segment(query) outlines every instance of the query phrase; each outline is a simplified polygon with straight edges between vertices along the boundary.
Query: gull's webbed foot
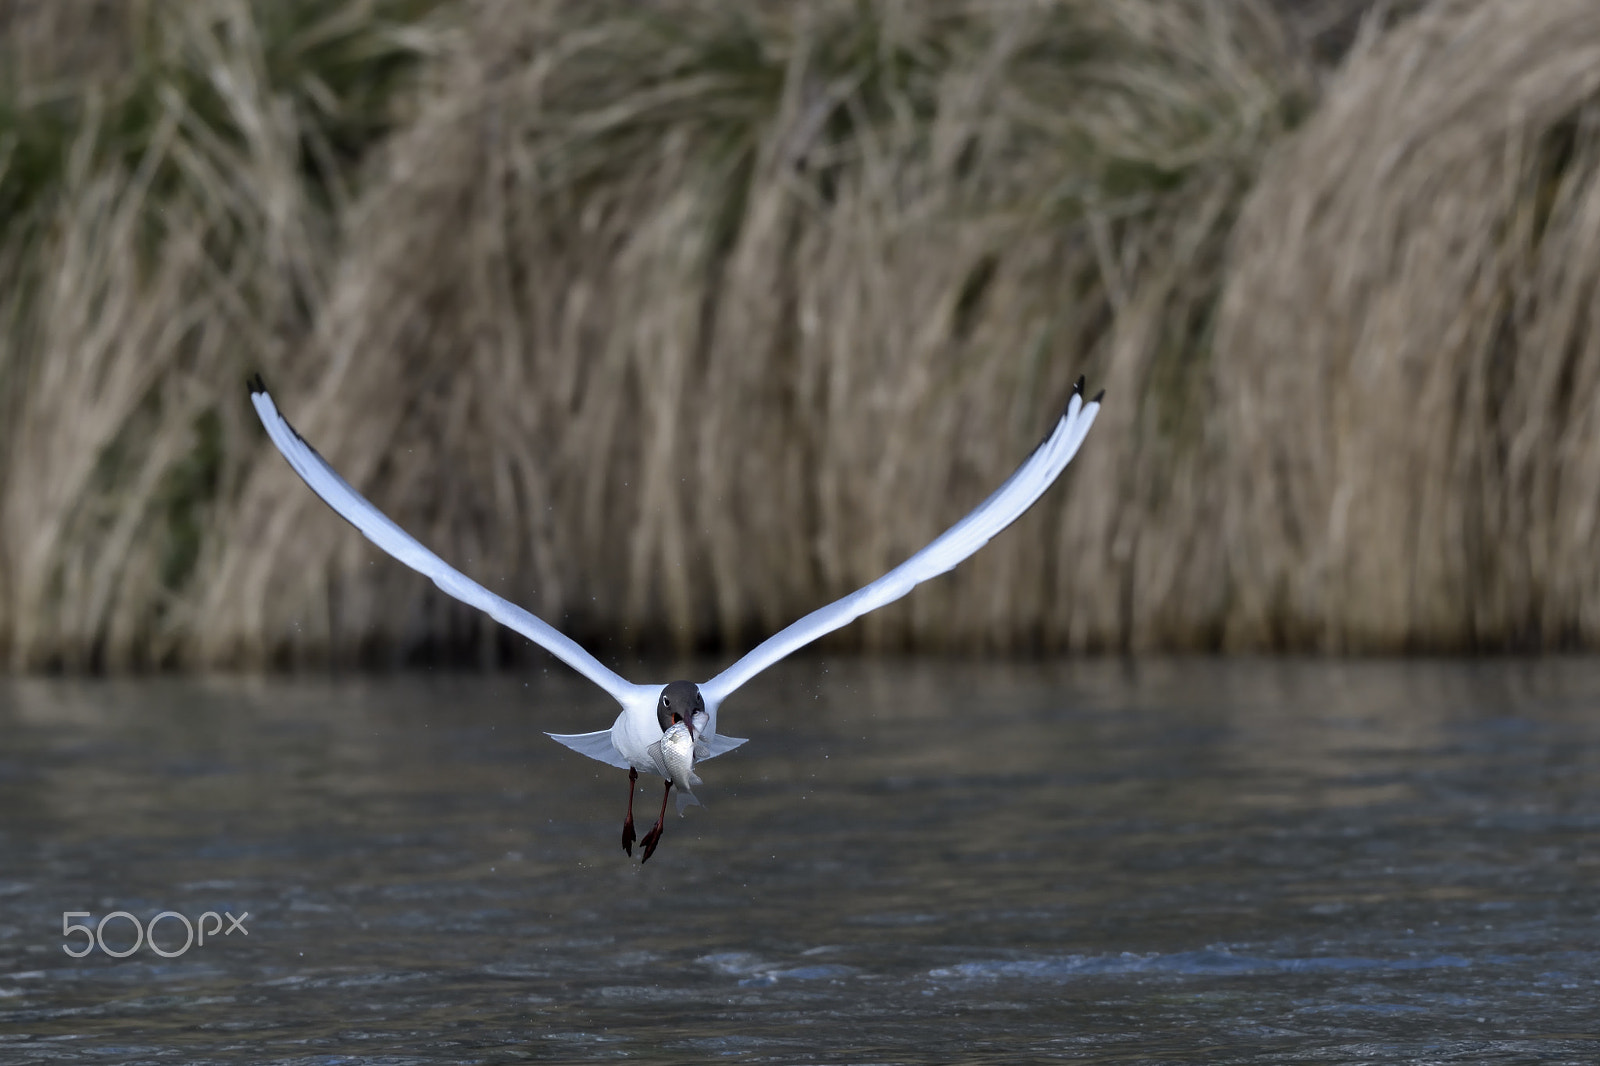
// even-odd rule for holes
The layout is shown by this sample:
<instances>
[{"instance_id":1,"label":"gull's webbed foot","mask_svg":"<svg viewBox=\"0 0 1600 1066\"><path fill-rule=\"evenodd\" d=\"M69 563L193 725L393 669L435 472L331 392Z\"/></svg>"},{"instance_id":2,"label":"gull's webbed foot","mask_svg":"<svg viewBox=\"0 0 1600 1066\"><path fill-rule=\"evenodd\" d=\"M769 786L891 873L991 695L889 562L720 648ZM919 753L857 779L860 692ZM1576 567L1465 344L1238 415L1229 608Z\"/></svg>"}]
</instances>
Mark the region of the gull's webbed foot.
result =
<instances>
[{"instance_id":1,"label":"gull's webbed foot","mask_svg":"<svg viewBox=\"0 0 1600 1066\"><path fill-rule=\"evenodd\" d=\"M664 788L661 811L657 821L649 833L642 839L641 843L644 849L641 859L641 864L648 861L659 842L663 832L667 801L673 782L668 780Z\"/></svg>"},{"instance_id":2,"label":"gull's webbed foot","mask_svg":"<svg viewBox=\"0 0 1600 1066\"><path fill-rule=\"evenodd\" d=\"M640 841L642 848L641 864L648 861L654 852L662 836L663 828L662 824L657 824Z\"/></svg>"}]
</instances>

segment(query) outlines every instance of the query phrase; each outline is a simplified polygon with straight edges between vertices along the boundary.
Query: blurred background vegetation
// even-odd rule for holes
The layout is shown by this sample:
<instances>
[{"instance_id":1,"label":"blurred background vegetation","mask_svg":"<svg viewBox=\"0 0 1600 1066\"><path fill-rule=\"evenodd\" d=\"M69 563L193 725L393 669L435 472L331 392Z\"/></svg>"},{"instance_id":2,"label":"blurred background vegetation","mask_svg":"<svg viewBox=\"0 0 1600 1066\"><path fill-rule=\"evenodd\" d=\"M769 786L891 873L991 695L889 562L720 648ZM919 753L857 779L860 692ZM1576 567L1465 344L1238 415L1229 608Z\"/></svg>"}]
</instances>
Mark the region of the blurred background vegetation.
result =
<instances>
[{"instance_id":1,"label":"blurred background vegetation","mask_svg":"<svg viewBox=\"0 0 1600 1066\"><path fill-rule=\"evenodd\" d=\"M1079 373L1108 389L1108 406L1061 488L968 565L834 639L873 649L1463 651L1600 647L1600 322L1600 7L1591 0L958 0L785 2L566 0L0 0L0 661L27 671L318 663L537 660L539 653L372 550L296 481L255 424L241 383L259 368L292 420L359 489L451 562L602 650L731 650L878 575L982 499L1036 442Z\"/></svg>"}]
</instances>

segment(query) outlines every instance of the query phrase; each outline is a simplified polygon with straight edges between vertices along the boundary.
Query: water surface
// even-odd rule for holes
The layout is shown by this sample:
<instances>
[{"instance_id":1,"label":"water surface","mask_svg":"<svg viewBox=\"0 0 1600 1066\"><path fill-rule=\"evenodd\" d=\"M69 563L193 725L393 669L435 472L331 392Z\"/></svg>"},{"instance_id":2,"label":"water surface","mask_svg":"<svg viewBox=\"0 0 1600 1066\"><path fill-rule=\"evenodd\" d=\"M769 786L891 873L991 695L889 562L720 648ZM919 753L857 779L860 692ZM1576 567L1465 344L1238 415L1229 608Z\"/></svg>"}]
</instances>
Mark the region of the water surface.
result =
<instances>
[{"instance_id":1,"label":"water surface","mask_svg":"<svg viewBox=\"0 0 1600 1066\"><path fill-rule=\"evenodd\" d=\"M1600 663L1577 661L1460 663L1099 662L1005 665L809 660L765 674L724 707L723 729L752 743L700 768L708 808L670 817L661 850L642 868L618 847L626 776L548 742L539 730L582 731L610 723L603 695L560 672L494 677L430 674L344 679L0 683L0 1063L452 1063L598 1060L780 1062L1593 1062L1600 1057ZM66 956L62 912L122 910L145 922L159 912L249 914L241 931L165 959L144 946L125 958ZM133 945L132 923L117 918L104 933L113 951ZM165 918L156 945L181 948L182 926ZM639 788L641 820L654 816L657 781Z\"/></svg>"}]
</instances>

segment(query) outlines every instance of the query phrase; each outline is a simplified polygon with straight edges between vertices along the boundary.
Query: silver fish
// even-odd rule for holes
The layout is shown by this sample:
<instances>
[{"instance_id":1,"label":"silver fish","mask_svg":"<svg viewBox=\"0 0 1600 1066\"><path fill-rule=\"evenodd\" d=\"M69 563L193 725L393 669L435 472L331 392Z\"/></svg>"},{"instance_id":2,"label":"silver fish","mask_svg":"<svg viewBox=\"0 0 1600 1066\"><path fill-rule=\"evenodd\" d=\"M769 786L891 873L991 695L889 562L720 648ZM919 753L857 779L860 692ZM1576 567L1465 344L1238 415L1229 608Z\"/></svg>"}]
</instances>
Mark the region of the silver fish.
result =
<instances>
[{"instance_id":1,"label":"silver fish","mask_svg":"<svg viewBox=\"0 0 1600 1066\"><path fill-rule=\"evenodd\" d=\"M661 772L678 790L677 806L680 816L688 805L702 805L691 789L703 783L692 770L699 752L695 749L704 747L703 743L698 745L685 722L680 721L672 724L664 733L661 740L651 745L651 753Z\"/></svg>"}]
</instances>

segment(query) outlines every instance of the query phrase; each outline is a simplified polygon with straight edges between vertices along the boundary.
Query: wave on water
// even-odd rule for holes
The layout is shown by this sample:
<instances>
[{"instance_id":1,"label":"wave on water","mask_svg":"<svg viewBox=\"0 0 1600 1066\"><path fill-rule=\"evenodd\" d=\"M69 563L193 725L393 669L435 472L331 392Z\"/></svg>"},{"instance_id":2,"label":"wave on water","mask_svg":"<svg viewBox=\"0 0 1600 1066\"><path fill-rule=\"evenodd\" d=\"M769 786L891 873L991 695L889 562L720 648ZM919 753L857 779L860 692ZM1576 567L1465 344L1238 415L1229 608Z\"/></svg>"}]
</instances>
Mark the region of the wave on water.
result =
<instances>
[{"instance_id":1,"label":"wave on water","mask_svg":"<svg viewBox=\"0 0 1600 1066\"><path fill-rule=\"evenodd\" d=\"M1211 976L1244 976L1258 974L1422 970L1469 967L1472 961L1457 955L1410 956L1396 959L1347 956L1273 958L1239 954L1223 949L1211 949L1165 954L1071 955L1019 960L979 960L933 969L928 976L937 979L1021 978L1026 979L1065 980L1082 977L1137 975Z\"/></svg>"}]
</instances>

